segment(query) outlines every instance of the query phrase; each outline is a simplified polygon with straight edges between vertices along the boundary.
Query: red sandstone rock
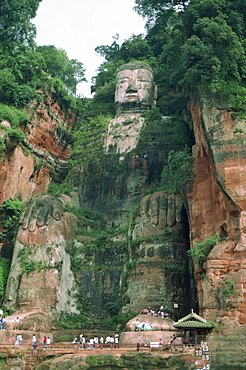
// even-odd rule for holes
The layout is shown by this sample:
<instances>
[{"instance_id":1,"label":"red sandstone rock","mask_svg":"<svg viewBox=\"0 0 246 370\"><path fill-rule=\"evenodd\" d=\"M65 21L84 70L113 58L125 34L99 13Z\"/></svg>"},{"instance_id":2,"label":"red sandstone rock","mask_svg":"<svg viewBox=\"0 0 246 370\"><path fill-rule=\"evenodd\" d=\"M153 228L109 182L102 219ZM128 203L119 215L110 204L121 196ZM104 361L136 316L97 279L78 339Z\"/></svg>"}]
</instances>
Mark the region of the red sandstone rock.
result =
<instances>
[{"instance_id":1,"label":"red sandstone rock","mask_svg":"<svg viewBox=\"0 0 246 370\"><path fill-rule=\"evenodd\" d=\"M203 98L199 100L197 96L193 96L191 107L193 119L196 144L194 155L195 178L193 183L192 190L189 194L190 229L191 243L198 240L205 240L206 236L217 233L228 240L213 247L203 268L206 273L206 278L202 281L200 275L202 269L196 268L195 274L197 282L198 298L200 313L208 319L222 324L222 330L224 334L237 330L245 330L246 320L245 292L246 288L244 276L246 259L245 216L246 207L245 170L246 162L244 156L244 146L240 143L231 143L236 125L240 125L240 119L232 116L232 112L220 108L217 100ZM230 295L226 289L231 281L233 285Z\"/></svg>"}]
</instances>

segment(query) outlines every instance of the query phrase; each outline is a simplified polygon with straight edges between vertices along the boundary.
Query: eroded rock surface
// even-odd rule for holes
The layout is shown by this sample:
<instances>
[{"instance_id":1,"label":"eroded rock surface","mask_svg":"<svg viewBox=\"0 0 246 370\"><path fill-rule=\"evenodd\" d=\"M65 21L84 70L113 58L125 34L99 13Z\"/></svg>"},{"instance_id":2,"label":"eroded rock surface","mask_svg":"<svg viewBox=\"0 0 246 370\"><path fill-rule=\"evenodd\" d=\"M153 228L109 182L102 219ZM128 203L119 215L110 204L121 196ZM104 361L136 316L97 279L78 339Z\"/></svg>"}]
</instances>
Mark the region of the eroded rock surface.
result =
<instances>
[{"instance_id":1,"label":"eroded rock surface","mask_svg":"<svg viewBox=\"0 0 246 370\"><path fill-rule=\"evenodd\" d=\"M132 223L132 237L130 259L132 263L132 267L129 272L128 285L126 293L130 301L126 308L139 311L144 308L153 308L158 309L162 304L166 311L171 313L175 317L174 303L179 303L179 314L185 313L194 302L192 295L189 296L190 287L189 288L190 280L187 259L187 251L189 247L185 225L187 217L180 197L173 194L167 194L162 191L149 195L145 196L141 201L138 215ZM190 299L185 299L188 295Z\"/></svg>"},{"instance_id":2,"label":"eroded rock surface","mask_svg":"<svg viewBox=\"0 0 246 370\"><path fill-rule=\"evenodd\" d=\"M26 310L38 309L49 314L53 314L62 310L68 310L71 312L76 312L76 306L73 299L68 292L74 290L74 278L70 268L70 256L65 252L66 241L72 238L73 231L77 226L76 217L70 213L63 212L63 202L67 202L70 198L66 197L62 200L45 197L36 199L26 206L26 210L24 211L13 254L11 269L8 280L6 291L6 307L12 311L17 309Z\"/></svg>"},{"instance_id":3,"label":"eroded rock surface","mask_svg":"<svg viewBox=\"0 0 246 370\"><path fill-rule=\"evenodd\" d=\"M192 110L196 142L194 150L195 179L189 198L191 241L205 240L206 236L216 233L225 238L223 242L215 246L210 253L206 262L203 267L206 274L201 278L202 270L196 267L196 277L198 288L198 299L201 313L208 319L222 324L222 332L226 334L236 331L245 331L246 317L245 292L246 285L245 274L245 252L246 248L245 239L245 175L245 146L233 132L238 128L242 127L243 122L232 110L228 108L225 102L214 97L202 97L200 101L196 95L192 101Z\"/></svg>"},{"instance_id":4,"label":"eroded rock surface","mask_svg":"<svg viewBox=\"0 0 246 370\"><path fill-rule=\"evenodd\" d=\"M0 161L0 203L11 197L18 196L25 200L32 196L36 197L43 191L47 190L47 184L51 181L50 172L52 166L58 170L66 171L68 167L68 162L70 150L69 143L69 137L64 136L65 129L62 133L60 129L61 126L68 128L74 120L74 116L68 117L60 108L57 101L48 96L45 102L35 103L26 110L30 121L20 128L27 136L21 148L18 144L15 139L6 138L6 143L7 149L4 159ZM1 125L11 128L11 122L2 121ZM4 133L1 128L0 135L4 138Z\"/></svg>"}]
</instances>

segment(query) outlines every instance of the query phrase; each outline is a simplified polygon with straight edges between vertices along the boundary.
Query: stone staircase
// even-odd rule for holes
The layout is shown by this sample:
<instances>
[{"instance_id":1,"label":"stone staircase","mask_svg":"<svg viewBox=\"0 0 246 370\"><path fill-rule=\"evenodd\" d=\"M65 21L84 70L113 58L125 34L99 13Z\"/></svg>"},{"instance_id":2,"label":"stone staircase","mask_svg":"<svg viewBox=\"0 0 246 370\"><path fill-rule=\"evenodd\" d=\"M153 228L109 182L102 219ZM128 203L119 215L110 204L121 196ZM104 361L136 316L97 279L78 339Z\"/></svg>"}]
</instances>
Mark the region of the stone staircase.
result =
<instances>
[{"instance_id":1,"label":"stone staircase","mask_svg":"<svg viewBox=\"0 0 246 370\"><path fill-rule=\"evenodd\" d=\"M34 370L38 363L38 355L33 354L33 352L32 351L28 351L25 355L25 361L23 361L23 363L22 370Z\"/></svg>"}]
</instances>

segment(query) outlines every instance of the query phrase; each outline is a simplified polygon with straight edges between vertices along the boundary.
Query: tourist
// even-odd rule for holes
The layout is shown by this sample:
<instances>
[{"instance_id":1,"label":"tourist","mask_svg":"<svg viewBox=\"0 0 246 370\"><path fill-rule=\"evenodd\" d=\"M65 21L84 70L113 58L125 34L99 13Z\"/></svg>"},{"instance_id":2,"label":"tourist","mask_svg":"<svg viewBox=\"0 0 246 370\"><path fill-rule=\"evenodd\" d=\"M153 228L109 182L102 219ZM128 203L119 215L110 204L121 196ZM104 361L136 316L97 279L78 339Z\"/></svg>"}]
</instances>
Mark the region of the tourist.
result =
<instances>
[{"instance_id":1,"label":"tourist","mask_svg":"<svg viewBox=\"0 0 246 370\"><path fill-rule=\"evenodd\" d=\"M75 349L79 348L77 346L77 338L78 337L74 338L73 342L72 342L74 345L74 349Z\"/></svg>"},{"instance_id":2,"label":"tourist","mask_svg":"<svg viewBox=\"0 0 246 370\"><path fill-rule=\"evenodd\" d=\"M114 337L114 344L115 342L114 348L119 348L119 334L116 333Z\"/></svg>"},{"instance_id":3,"label":"tourist","mask_svg":"<svg viewBox=\"0 0 246 370\"><path fill-rule=\"evenodd\" d=\"M37 355L37 348L38 346L35 342L33 345L32 343L33 351L33 355Z\"/></svg>"},{"instance_id":4,"label":"tourist","mask_svg":"<svg viewBox=\"0 0 246 370\"><path fill-rule=\"evenodd\" d=\"M111 339L109 335L106 337L105 344L109 344L110 346L111 340ZM106 347L108 347L107 345Z\"/></svg>"},{"instance_id":5,"label":"tourist","mask_svg":"<svg viewBox=\"0 0 246 370\"><path fill-rule=\"evenodd\" d=\"M18 339L20 346L22 343L22 336L23 335L19 334Z\"/></svg>"},{"instance_id":6,"label":"tourist","mask_svg":"<svg viewBox=\"0 0 246 370\"><path fill-rule=\"evenodd\" d=\"M43 349L44 351L47 347L47 338L48 337L44 336L43 343Z\"/></svg>"},{"instance_id":7,"label":"tourist","mask_svg":"<svg viewBox=\"0 0 246 370\"><path fill-rule=\"evenodd\" d=\"M136 350L138 353L140 350L140 345L141 344L137 343Z\"/></svg>"},{"instance_id":8,"label":"tourist","mask_svg":"<svg viewBox=\"0 0 246 370\"><path fill-rule=\"evenodd\" d=\"M50 347L50 343L51 343L50 337L47 337L46 343L46 347L49 348Z\"/></svg>"},{"instance_id":9,"label":"tourist","mask_svg":"<svg viewBox=\"0 0 246 370\"><path fill-rule=\"evenodd\" d=\"M137 326L141 323L140 322L138 318L136 320L135 327L135 331L140 331L139 327Z\"/></svg>"},{"instance_id":10,"label":"tourist","mask_svg":"<svg viewBox=\"0 0 246 370\"><path fill-rule=\"evenodd\" d=\"M82 340L82 349L86 349L86 339L83 335Z\"/></svg>"},{"instance_id":11,"label":"tourist","mask_svg":"<svg viewBox=\"0 0 246 370\"><path fill-rule=\"evenodd\" d=\"M22 341L22 335L21 334L17 334L16 337L15 347L16 346L20 347L19 346L21 345Z\"/></svg>"},{"instance_id":12,"label":"tourist","mask_svg":"<svg viewBox=\"0 0 246 370\"><path fill-rule=\"evenodd\" d=\"M103 349L104 338L102 335L99 340L100 345L100 349Z\"/></svg>"},{"instance_id":13,"label":"tourist","mask_svg":"<svg viewBox=\"0 0 246 370\"><path fill-rule=\"evenodd\" d=\"M35 334L33 334L32 339L32 344L36 344L37 341L36 338Z\"/></svg>"},{"instance_id":14,"label":"tourist","mask_svg":"<svg viewBox=\"0 0 246 370\"><path fill-rule=\"evenodd\" d=\"M83 337L84 339L83 334L80 334L79 338L79 342L80 346L79 344L79 349L83 349Z\"/></svg>"},{"instance_id":15,"label":"tourist","mask_svg":"<svg viewBox=\"0 0 246 370\"><path fill-rule=\"evenodd\" d=\"M170 340L168 344L170 345L170 348L171 346L174 342L176 340L176 336L174 333Z\"/></svg>"},{"instance_id":16,"label":"tourist","mask_svg":"<svg viewBox=\"0 0 246 370\"><path fill-rule=\"evenodd\" d=\"M162 348L163 344L161 338L159 341L159 351L162 351Z\"/></svg>"},{"instance_id":17,"label":"tourist","mask_svg":"<svg viewBox=\"0 0 246 370\"><path fill-rule=\"evenodd\" d=\"M18 316L14 321L14 330L18 330L19 328L19 326L21 322Z\"/></svg>"},{"instance_id":18,"label":"tourist","mask_svg":"<svg viewBox=\"0 0 246 370\"><path fill-rule=\"evenodd\" d=\"M2 317L1 330L5 330L6 321L5 317Z\"/></svg>"},{"instance_id":19,"label":"tourist","mask_svg":"<svg viewBox=\"0 0 246 370\"><path fill-rule=\"evenodd\" d=\"M99 339L96 335L94 338L94 344L96 349L100 348L99 347Z\"/></svg>"},{"instance_id":20,"label":"tourist","mask_svg":"<svg viewBox=\"0 0 246 370\"><path fill-rule=\"evenodd\" d=\"M114 337L110 337L110 348L113 349L114 347Z\"/></svg>"},{"instance_id":21,"label":"tourist","mask_svg":"<svg viewBox=\"0 0 246 370\"><path fill-rule=\"evenodd\" d=\"M93 338L90 338L90 339L88 343L88 348L91 350L95 349L94 348L94 342Z\"/></svg>"}]
</instances>

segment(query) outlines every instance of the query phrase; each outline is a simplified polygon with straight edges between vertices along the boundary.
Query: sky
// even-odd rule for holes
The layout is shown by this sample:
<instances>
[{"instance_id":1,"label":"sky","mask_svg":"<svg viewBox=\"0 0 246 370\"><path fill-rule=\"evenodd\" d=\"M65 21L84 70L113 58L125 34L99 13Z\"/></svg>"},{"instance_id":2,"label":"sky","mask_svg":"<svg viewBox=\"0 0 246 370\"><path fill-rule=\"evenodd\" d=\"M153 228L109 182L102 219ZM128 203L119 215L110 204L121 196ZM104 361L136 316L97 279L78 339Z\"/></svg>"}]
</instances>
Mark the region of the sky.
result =
<instances>
[{"instance_id":1,"label":"sky","mask_svg":"<svg viewBox=\"0 0 246 370\"><path fill-rule=\"evenodd\" d=\"M86 68L85 76L88 82L83 82L79 85L77 93L81 94L85 97L91 97L90 90L91 82L91 78L96 75L96 70L105 59L98 55L94 50L97 46L104 45L111 45L114 40L113 37L119 35L118 43L121 44L132 35L145 34L145 20L136 13L133 9L135 2L134 0L42 0L38 9L36 17L31 21L36 25L37 31L36 43L39 45L53 45L57 48L61 48L67 51L69 59L76 59L83 63L85 70Z\"/></svg>"}]
</instances>

